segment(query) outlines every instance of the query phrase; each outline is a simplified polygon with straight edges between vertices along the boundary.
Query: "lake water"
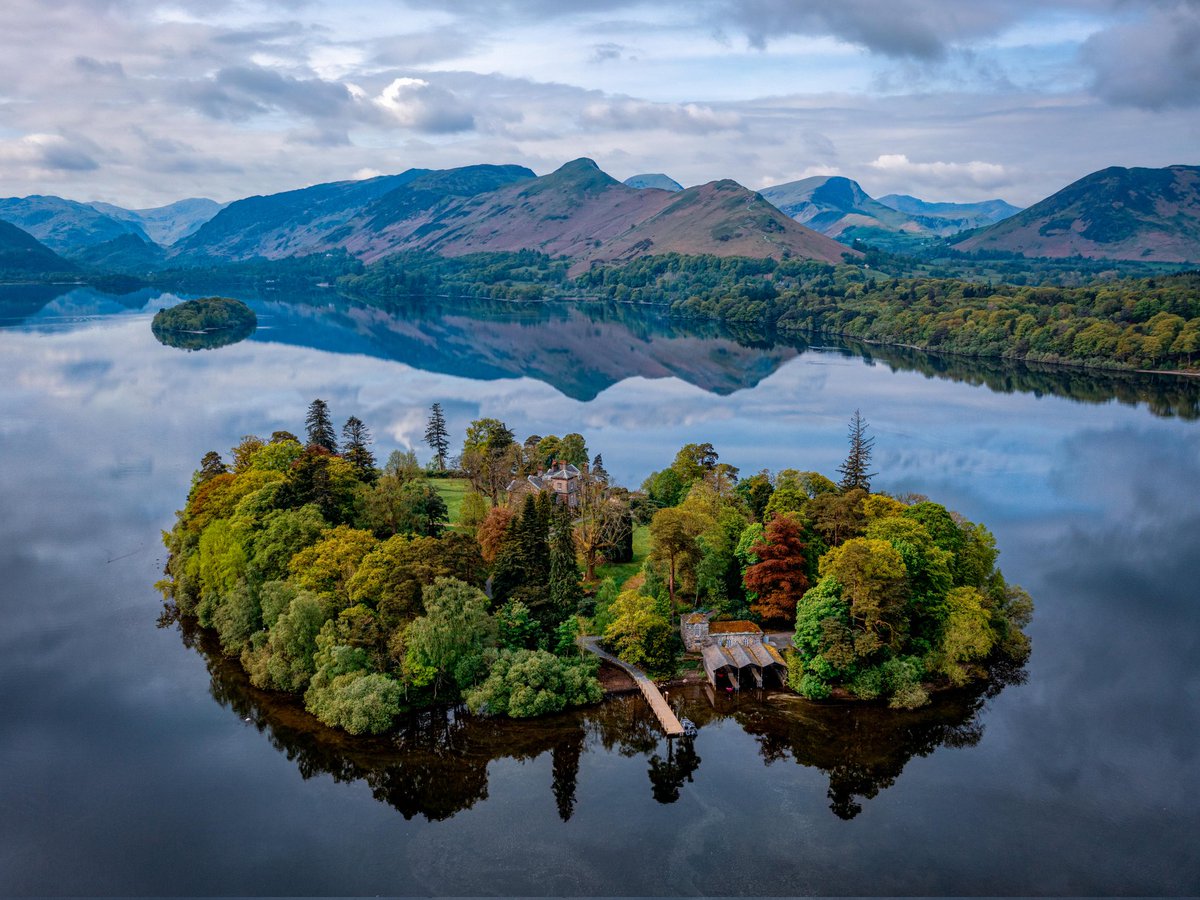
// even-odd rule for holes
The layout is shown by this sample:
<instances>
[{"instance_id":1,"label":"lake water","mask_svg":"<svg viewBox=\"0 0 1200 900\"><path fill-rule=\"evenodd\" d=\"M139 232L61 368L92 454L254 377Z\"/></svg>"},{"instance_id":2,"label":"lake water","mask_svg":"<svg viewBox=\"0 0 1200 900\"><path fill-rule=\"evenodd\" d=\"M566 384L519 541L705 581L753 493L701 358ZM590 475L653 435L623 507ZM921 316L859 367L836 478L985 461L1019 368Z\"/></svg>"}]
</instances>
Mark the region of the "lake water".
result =
<instances>
[{"instance_id":1,"label":"lake water","mask_svg":"<svg viewBox=\"0 0 1200 900\"><path fill-rule=\"evenodd\" d=\"M112 298L87 289L5 288L0 305L0 894L1194 894L1200 892L1200 602L1200 425L1195 382L1015 369L858 348L814 348L750 333L674 324L635 309L440 305L386 314L317 298L249 297L261 326L248 341L189 353L156 342L149 316L178 298L147 292ZM676 697L701 728L692 745L669 746L635 699L519 726L430 713L385 739L356 740L325 730L287 699L255 691L204 635L160 619L161 541L204 450L228 450L243 434L300 429L308 401L324 397L339 422L356 414L374 430L379 454L419 444L429 404L441 401L456 436L477 415L501 417L520 435L581 431L617 479L634 487L687 441L709 441L744 473L790 466L832 472L844 454L846 419L860 407L877 437L877 489L924 492L995 531L1005 574L1034 595L1033 652L1024 681L989 695L954 695L916 713L815 705L781 694L730 700L695 689Z\"/></svg>"}]
</instances>

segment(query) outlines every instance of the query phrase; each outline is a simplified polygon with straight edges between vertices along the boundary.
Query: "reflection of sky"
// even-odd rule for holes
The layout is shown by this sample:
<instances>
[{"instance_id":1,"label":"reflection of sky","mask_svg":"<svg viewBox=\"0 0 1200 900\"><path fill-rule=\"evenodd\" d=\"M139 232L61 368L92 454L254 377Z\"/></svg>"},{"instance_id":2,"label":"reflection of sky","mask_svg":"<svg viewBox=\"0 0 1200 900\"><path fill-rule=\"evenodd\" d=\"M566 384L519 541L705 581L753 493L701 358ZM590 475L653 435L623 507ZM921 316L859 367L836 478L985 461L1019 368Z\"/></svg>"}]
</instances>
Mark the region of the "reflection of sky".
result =
<instances>
[{"instance_id":1,"label":"reflection of sky","mask_svg":"<svg viewBox=\"0 0 1200 900\"><path fill-rule=\"evenodd\" d=\"M0 329L0 613L0 692L6 707L0 746L0 883L26 891L160 892L167 890L418 892L440 889L538 891L533 876L578 860L579 891L669 891L656 858L697 890L739 891L733 872L779 891L1195 892L1200 887L1191 853L1199 822L1190 799L1198 772L1197 556L1200 424L1153 418L1142 409L988 391L822 352L787 359L753 387L720 397L672 378L630 377L584 404L531 377L476 381L363 354L335 353L258 338L212 352L183 353L156 343L144 310L52 328ZM708 441L743 471L790 466L832 473L844 452L846 418L860 407L877 437L878 488L926 492L995 530L1006 575L1029 588L1038 604L1029 684L1006 690L983 716L987 732L978 747L917 760L850 825L827 814L823 778L789 763L761 768L752 741L729 722L702 733L700 770L674 807L651 806L643 762L589 752L580 771L579 816L560 830L545 789L547 761L494 763L488 801L438 827L405 822L358 786L298 782L295 767L208 698L204 665L170 633L154 631L159 529L167 527L203 451L229 448L242 434L301 429L305 406L316 395L327 400L339 421L356 414L375 430L378 454L419 443L429 403L442 401L456 437L478 415L501 417L522 436L580 430L619 480L634 485L688 441ZM782 818L753 846L745 843L753 803ZM595 858L601 844L639 865L618 872ZM754 861L753 872L720 861L729 851ZM499 881L483 887L484 864L498 859ZM505 839L512 821L529 822L520 842ZM194 867L196 859L224 859L221 871ZM453 859L461 869L448 882L437 879ZM321 871L294 861L321 858Z\"/></svg>"}]
</instances>

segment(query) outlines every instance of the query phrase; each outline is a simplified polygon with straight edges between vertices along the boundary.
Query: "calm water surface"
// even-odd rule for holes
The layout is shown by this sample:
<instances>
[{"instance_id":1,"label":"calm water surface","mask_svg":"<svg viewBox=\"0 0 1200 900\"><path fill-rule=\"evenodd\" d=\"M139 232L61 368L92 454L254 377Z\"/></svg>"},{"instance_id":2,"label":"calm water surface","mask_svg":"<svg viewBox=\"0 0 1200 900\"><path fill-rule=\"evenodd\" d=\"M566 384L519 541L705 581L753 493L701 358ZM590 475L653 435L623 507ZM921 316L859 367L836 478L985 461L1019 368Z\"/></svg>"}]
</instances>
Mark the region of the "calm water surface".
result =
<instances>
[{"instance_id":1,"label":"calm water surface","mask_svg":"<svg viewBox=\"0 0 1200 900\"><path fill-rule=\"evenodd\" d=\"M178 298L147 292L113 298L85 289L0 289L0 893L11 894L872 894L1194 894L1200 892L1200 760L1200 538L1200 431L1196 384L948 363L920 355L811 347L703 326L673 325L628 308L431 307L388 315L313 298L252 298L261 326L246 342L194 353L160 345L150 333L149 315ZM326 730L286 699L255 691L204 635L173 625L159 629L160 530L168 527L203 451L231 447L244 433L299 429L312 397L326 398L336 417L359 416L375 430L379 453L419 444L429 404L442 401L456 435L477 415L499 416L520 434L581 431L617 478L634 486L685 442L709 440L743 472L792 466L831 472L843 456L846 417L859 406L877 434L878 489L925 492L995 531L1005 574L1034 595L1033 652L1025 681L992 693L950 696L917 713L813 705L781 694L725 700L694 689L680 698L701 729L692 746L670 746L633 699L521 726L430 713L385 739L353 740Z\"/></svg>"}]
</instances>

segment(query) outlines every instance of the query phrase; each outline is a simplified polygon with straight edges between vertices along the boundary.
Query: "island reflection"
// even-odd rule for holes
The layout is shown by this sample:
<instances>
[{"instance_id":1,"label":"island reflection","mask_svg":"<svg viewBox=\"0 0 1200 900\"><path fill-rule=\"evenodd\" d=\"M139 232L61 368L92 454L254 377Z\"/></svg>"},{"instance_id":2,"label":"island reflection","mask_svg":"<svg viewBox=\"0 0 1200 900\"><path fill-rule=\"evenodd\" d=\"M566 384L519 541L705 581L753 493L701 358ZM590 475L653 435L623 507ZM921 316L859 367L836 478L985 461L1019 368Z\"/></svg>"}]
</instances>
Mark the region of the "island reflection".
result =
<instances>
[{"instance_id":1,"label":"island reflection","mask_svg":"<svg viewBox=\"0 0 1200 900\"><path fill-rule=\"evenodd\" d=\"M1026 677L1023 668L997 671L986 685L938 695L928 707L904 712L870 704L816 704L784 692L728 698L696 685L672 688L671 696L701 730L695 739L666 740L640 695L615 696L594 707L531 720L479 719L448 708L423 710L403 718L395 732L377 737L356 737L320 724L295 698L254 688L237 660L223 656L215 634L168 610L160 621L162 627L177 627L184 645L200 652L210 674L210 694L219 704L266 736L272 746L296 764L303 779L326 775L341 783L365 782L376 800L388 804L408 819L445 820L488 799L488 764L505 758L525 762L551 753L551 790L560 819L569 822L576 810L580 760L587 750L646 758L649 795L660 804L675 803L689 784L703 776L697 745L706 746L705 728L727 719L755 738L764 768L788 759L827 775L829 808L840 819L850 820L863 811L863 803L895 783L912 757L926 757L942 747L970 747L982 740L985 701Z\"/></svg>"}]
</instances>

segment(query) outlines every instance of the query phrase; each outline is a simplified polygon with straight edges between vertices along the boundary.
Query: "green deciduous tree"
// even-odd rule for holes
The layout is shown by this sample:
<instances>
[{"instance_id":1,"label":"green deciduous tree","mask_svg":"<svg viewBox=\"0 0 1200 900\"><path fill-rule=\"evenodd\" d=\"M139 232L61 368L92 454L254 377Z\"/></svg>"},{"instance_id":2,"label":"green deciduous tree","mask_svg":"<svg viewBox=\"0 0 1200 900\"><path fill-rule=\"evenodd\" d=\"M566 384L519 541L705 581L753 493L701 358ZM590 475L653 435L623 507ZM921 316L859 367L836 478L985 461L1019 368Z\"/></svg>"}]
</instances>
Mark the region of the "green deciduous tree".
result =
<instances>
[{"instance_id":1,"label":"green deciduous tree","mask_svg":"<svg viewBox=\"0 0 1200 900\"><path fill-rule=\"evenodd\" d=\"M506 715L513 718L531 717L560 711L566 708L599 702L603 695L591 664L581 659L567 659L542 650L503 650L492 664L487 678L476 688L467 693L467 706L473 713L485 715Z\"/></svg>"},{"instance_id":2,"label":"green deciduous tree","mask_svg":"<svg viewBox=\"0 0 1200 900\"><path fill-rule=\"evenodd\" d=\"M496 624L487 611L489 600L479 589L453 579L440 578L423 590L424 614L413 621L406 634L407 653L405 664L411 670L429 672L435 695L448 688L461 692L476 684L485 671L485 649L495 646Z\"/></svg>"}]
</instances>

